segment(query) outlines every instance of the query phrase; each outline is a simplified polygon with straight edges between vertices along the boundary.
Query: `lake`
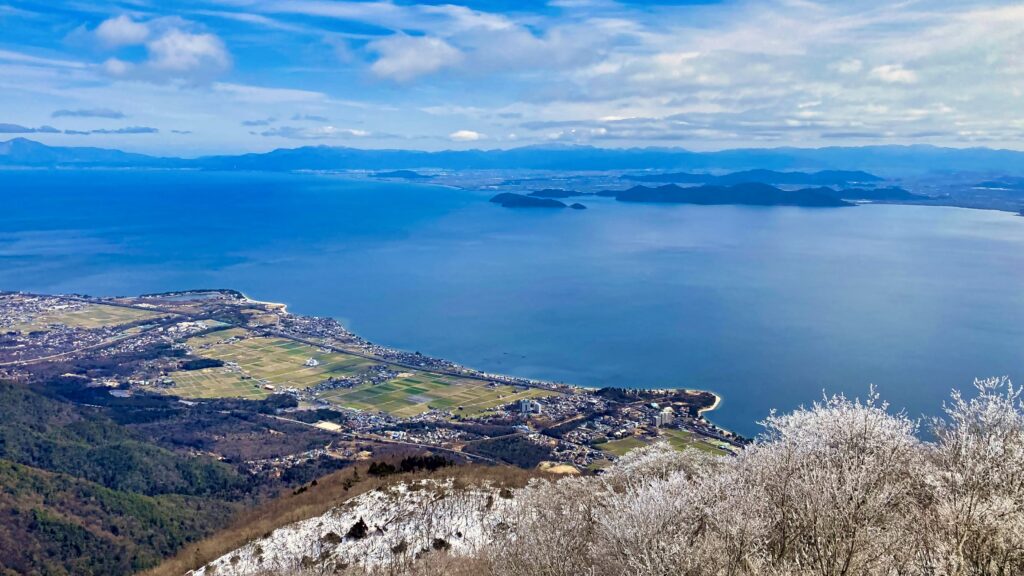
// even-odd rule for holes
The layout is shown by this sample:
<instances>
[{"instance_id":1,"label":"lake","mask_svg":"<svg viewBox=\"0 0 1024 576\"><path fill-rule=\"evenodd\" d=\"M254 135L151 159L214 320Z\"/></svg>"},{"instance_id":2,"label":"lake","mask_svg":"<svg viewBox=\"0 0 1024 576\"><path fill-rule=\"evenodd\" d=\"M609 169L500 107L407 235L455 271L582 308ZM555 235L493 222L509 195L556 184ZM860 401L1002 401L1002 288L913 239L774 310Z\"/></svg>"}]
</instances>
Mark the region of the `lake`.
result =
<instances>
[{"instance_id":1,"label":"lake","mask_svg":"<svg viewBox=\"0 0 1024 576\"><path fill-rule=\"evenodd\" d=\"M597 386L702 388L718 392L725 400L712 419L722 425L751 435L770 408L788 409L820 399L824 391L863 396L873 382L886 400L914 415L937 413L952 387L969 388L974 377L1009 374L1024 383L1024 219L1007 213L946 208L877 205L837 209L718 207L625 204L602 198L583 200L589 210L508 210L487 202L490 194L423 185L371 182L316 175L142 171L6 171L0 171L0 289L120 295L194 288L231 287L259 299L285 302L296 313L336 317L357 333L379 343L447 358L484 370Z\"/></svg>"}]
</instances>

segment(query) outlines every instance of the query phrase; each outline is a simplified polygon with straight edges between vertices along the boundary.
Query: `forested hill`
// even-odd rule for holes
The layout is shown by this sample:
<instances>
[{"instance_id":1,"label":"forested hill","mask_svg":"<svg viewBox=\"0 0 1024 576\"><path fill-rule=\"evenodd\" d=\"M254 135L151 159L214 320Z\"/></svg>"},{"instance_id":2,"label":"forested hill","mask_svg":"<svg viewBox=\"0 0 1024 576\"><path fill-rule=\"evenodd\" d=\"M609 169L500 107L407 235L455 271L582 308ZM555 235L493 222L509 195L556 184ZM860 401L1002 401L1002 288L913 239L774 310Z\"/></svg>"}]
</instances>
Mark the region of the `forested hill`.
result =
<instances>
[{"instance_id":1,"label":"forested hill","mask_svg":"<svg viewBox=\"0 0 1024 576\"><path fill-rule=\"evenodd\" d=\"M207 458L193 458L171 452L141 440L96 409L67 402L20 384L0 382L0 509L0 574L49 574L106 575L129 574L154 564L186 543L219 528L230 517L249 488L248 480L231 467Z\"/></svg>"}]
</instances>

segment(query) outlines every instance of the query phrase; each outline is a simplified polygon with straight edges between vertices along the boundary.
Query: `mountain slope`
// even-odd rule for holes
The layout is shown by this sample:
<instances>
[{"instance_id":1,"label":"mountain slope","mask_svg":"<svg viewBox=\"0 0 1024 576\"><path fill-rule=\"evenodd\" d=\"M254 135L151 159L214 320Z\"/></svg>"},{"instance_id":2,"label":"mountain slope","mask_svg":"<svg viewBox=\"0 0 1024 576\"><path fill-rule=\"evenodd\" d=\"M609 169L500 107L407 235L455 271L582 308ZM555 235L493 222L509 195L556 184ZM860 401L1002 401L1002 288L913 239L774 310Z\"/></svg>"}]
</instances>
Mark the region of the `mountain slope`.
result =
<instances>
[{"instance_id":1,"label":"mountain slope","mask_svg":"<svg viewBox=\"0 0 1024 576\"><path fill-rule=\"evenodd\" d=\"M239 507L237 503L245 496L249 481L234 469L210 459L183 456L142 441L95 409L65 402L24 385L0 382L0 574L57 574L106 575L129 574L152 565L178 550L183 544L220 528Z\"/></svg>"},{"instance_id":2,"label":"mountain slope","mask_svg":"<svg viewBox=\"0 0 1024 576\"><path fill-rule=\"evenodd\" d=\"M874 393L863 401L834 396L789 414L768 416L762 439L734 456L712 457L695 450L677 451L663 443L632 450L599 474L533 482L503 493L485 482L408 481L359 495L315 518L276 528L193 574L302 576L337 572L342 567L349 576L391 575L430 576L454 573L431 567L434 557L473 563L473 576L645 576L655 574L778 576L791 575L931 576L1024 574L1024 410L1019 391L1004 378L976 382L978 392L969 399L954 391L944 419L934 421L923 439L916 422L901 412L894 415Z\"/></svg>"},{"instance_id":3,"label":"mountain slope","mask_svg":"<svg viewBox=\"0 0 1024 576\"><path fill-rule=\"evenodd\" d=\"M99 484L69 475L49 472L0 458L0 573L21 574L53 574L96 575L129 574L154 565L189 541L214 529L236 510L235 506L202 498L176 495L149 496L110 489Z\"/></svg>"},{"instance_id":4,"label":"mountain slope","mask_svg":"<svg viewBox=\"0 0 1024 576\"><path fill-rule=\"evenodd\" d=\"M321 516L282 527L194 571L193 576L223 575L246 576L266 573L287 574L315 564L328 573L351 565L399 571L431 552L444 552L462 556L473 556L489 544L505 513L513 503L513 492L491 483L474 486L457 486L453 480L417 480L396 484L359 495Z\"/></svg>"},{"instance_id":5,"label":"mountain slope","mask_svg":"<svg viewBox=\"0 0 1024 576\"><path fill-rule=\"evenodd\" d=\"M137 166L156 167L160 166L167 167L180 165L184 163L177 159L158 158L141 154L128 153L118 150L87 147L52 147L24 138L16 138L5 142L0 142L0 165L25 166L56 166L67 165L121 167Z\"/></svg>"}]
</instances>

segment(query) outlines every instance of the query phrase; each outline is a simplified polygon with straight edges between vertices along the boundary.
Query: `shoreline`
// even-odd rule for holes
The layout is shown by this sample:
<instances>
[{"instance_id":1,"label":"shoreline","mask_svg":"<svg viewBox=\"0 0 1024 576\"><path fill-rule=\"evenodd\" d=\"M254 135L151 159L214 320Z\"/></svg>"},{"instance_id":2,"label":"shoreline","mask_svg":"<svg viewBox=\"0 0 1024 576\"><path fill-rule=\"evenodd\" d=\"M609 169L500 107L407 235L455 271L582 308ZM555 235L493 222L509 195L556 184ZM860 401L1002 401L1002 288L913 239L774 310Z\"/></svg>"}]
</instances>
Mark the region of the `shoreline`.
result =
<instances>
[{"instance_id":1,"label":"shoreline","mask_svg":"<svg viewBox=\"0 0 1024 576\"><path fill-rule=\"evenodd\" d=\"M704 414L715 410L719 407L722 401L722 396L714 392L708 391L698 391L709 393L713 395L715 399L713 404L709 407L698 409L698 418L704 418Z\"/></svg>"},{"instance_id":2,"label":"shoreline","mask_svg":"<svg viewBox=\"0 0 1024 576\"><path fill-rule=\"evenodd\" d=\"M714 397L714 402L709 406L697 409L697 418L713 423L705 417L705 414L718 409L722 402L722 396L715 392L708 390L685 388L635 388L644 391L669 394L681 391L690 393L709 394ZM494 375L516 378L538 382L553 386L568 386L578 390L593 393L604 388L561 382L555 382L546 380L522 377L505 374L496 374ZM289 314L286 303L256 300L240 291L232 290L229 291L239 294L246 302L268 306L278 309L285 314ZM466 367L453 362L457 366L485 375L491 374L475 368ZM715 425L719 429L733 433L732 431ZM396 350L387 345L383 347Z\"/></svg>"},{"instance_id":3,"label":"shoreline","mask_svg":"<svg viewBox=\"0 0 1024 576\"><path fill-rule=\"evenodd\" d=\"M278 302L264 301L254 299L249 296L243 292L239 291L239 293L246 302L265 305L274 308L278 309L282 312L286 314L290 314L287 309L287 304Z\"/></svg>"}]
</instances>

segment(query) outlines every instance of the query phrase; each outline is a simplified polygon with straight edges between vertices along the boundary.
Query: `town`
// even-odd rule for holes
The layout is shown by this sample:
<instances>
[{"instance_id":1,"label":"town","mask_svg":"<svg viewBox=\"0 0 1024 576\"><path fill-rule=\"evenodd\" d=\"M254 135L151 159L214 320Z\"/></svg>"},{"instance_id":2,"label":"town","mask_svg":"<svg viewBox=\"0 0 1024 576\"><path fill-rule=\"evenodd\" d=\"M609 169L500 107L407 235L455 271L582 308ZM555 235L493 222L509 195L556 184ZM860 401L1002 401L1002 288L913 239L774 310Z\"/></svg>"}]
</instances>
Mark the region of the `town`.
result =
<instances>
[{"instance_id":1,"label":"town","mask_svg":"<svg viewBox=\"0 0 1024 576\"><path fill-rule=\"evenodd\" d=\"M284 305L255 301L233 290L207 290L131 297L105 298L8 293L0 293L0 379L31 382L60 369L60 377L128 401L159 396L191 404L230 399L260 406L261 417L311 429L329 440L322 445L240 463L252 473L278 473L296 462L325 457L366 459L373 455L373 446L405 447L436 452L457 459L513 464L525 467L567 465L579 472L598 471L633 448L662 440L679 449L697 449L722 456L743 447L746 440L714 425L704 415L719 403L715 394L694 390L590 389L566 384L484 372L441 359L381 346L362 339L331 318L291 315ZM363 442L363 448L337 449L347 442Z\"/></svg>"}]
</instances>

